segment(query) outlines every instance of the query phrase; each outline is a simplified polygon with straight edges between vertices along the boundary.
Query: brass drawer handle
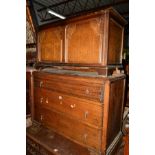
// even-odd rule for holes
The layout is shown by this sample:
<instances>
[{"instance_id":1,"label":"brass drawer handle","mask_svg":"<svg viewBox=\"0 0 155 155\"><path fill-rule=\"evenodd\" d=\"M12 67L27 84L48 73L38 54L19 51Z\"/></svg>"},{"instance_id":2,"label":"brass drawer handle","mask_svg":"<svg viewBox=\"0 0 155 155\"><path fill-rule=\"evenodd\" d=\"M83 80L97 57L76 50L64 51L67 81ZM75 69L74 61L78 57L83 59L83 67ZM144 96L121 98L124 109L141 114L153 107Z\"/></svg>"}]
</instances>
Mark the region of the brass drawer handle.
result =
<instances>
[{"instance_id":1,"label":"brass drawer handle","mask_svg":"<svg viewBox=\"0 0 155 155\"><path fill-rule=\"evenodd\" d=\"M46 98L46 103L48 103L48 98Z\"/></svg>"},{"instance_id":2,"label":"brass drawer handle","mask_svg":"<svg viewBox=\"0 0 155 155\"><path fill-rule=\"evenodd\" d=\"M43 81L40 81L40 87L42 87L43 83Z\"/></svg>"},{"instance_id":3,"label":"brass drawer handle","mask_svg":"<svg viewBox=\"0 0 155 155\"><path fill-rule=\"evenodd\" d=\"M85 134L84 134L83 138L84 136L84 141L86 142L88 136L89 135Z\"/></svg>"},{"instance_id":4,"label":"brass drawer handle","mask_svg":"<svg viewBox=\"0 0 155 155\"><path fill-rule=\"evenodd\" d=\"M74 104L69 106L72 108L72 109L76 107L76 105Z\"/></svg>"},{"instance_id":5,"label":"brass drawer handle","mask_svg":"<svg viewBox=\"0 0 155 155\"><path fill-rule=\"evenodd\" d=\"M85 94L89 94L89 90L87 88L85 92L87 93Z\"/></svg>"},{"instance_id":6,"label":"brass drawer handle","mask_svg":"<svg viewBox=\"0 0 155 155\"><path fill-rule=\"evenodd\" d=\"M62 96L58 96L59 101L60 99L60 104L62 104L62 101L63 97Z\"/></svg>"},{"instance_id":7,"label":"brass drawer handle","mask_svg":"<svg viewBox=\"0 0 155 155\"><path fill-rule=\"evenodd\" d=\"M43 103L43 97L40 98L40 103Z\"/></svg>"},{"instance_id":8,"label":"brass drawer handle","mask_svg":"<svg viewBox=\"0 0 155 155\"><path fill-rule=\"evenodd\" d=\"M87 119L88 115L88 111L86 111L84 115L85 119Z\"/></svg>"},{"instance_id":9,"label":"brass drawer handle","mask_svg":"<svg viewBox=\"0 0 155 155\"><path fill-rule=\"evenodd\" d=\"M58 100L62 100L62 96L57 97L60 99Z\"/></svg>"},{"instance_id":10,"label":"brass drawer handle","mask_svg":"<svg viewBox=\"0 0 155 155\"><path fill-rule=\"evenodd\" d=\"M43 115L41 115L40 118L41 122L43 119Z\"/></svg>"}]
</instances>

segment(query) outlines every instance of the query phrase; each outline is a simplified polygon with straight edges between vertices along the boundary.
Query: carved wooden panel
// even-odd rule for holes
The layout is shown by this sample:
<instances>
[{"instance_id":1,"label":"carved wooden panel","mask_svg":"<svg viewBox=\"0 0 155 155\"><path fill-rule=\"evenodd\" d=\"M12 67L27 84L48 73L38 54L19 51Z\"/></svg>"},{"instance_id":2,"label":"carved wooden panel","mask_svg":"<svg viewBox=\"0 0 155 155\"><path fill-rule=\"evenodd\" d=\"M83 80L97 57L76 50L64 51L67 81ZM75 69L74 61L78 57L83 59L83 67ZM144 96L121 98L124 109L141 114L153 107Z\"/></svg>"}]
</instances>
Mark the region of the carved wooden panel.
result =
<instances>
[{"instance_id":1,"label":"carved wooden panel","mask_svg":"<svg viewBox=\"0 0 155 155\"><path fill-rule=\"evenodd\" d=\"M71 63L100 63L101 59L102 49L102 37L103 33L102 24L103 20L100 19L102 18L93 18L93 19L72 23L66 26L65 46L65 61Z\"/></svg>"},{"instance_id":2,"label":"carved wooden panel","mask_svg":"<svg viewBox=\"0 0 155 155\"><path fill-rule=\"evenodd\" d=\"M62 57L63 35L63 28L61 27L54 27L50 28L40 32L39 35L39 44L38 49L40 53L40 58L43 62L44 61L61 62L62 61Z\"/></svg>"},{"instance_id":3,"label":"carved wooden panel","mask_svg":"<svg viewBox=\"0 0 155 155\"><path fill-rule=\"evenodd\" d=\"M108 47L109 45L108 60L108 64L120 64L122 60L121 61L122 57L122 55L121 57L123 46L122 48L123 44L123 35L124 31L123 27L116 22L112 19L110 19L109 26L109 40Z\"/></svg>"}]
</instances>

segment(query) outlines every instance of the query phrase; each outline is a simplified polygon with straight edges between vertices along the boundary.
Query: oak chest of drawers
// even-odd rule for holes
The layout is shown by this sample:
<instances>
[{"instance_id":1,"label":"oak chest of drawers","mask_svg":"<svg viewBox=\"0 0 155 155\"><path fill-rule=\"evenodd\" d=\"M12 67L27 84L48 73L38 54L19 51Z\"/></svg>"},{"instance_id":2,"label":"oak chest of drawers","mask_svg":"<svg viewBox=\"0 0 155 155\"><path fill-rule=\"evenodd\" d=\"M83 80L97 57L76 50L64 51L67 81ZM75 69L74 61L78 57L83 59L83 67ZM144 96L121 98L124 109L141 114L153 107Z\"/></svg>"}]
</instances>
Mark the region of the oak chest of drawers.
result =
<instances>
[{"instance_id":1,"label":"oak chest of drawers","mask_svg":"<svg viewBox=\"0 0 155 155\"><path fill-rule=\"evenodd\" d=\"M49 130L66 138L65 147L70 146L76 146L73 152L72 147L68 148L72 150L69 154L68 150L62 151L63 147L59 147L61 153L58 155L102 155L108 155L115 154L116 150L122 138L122 131L121 133L124 96L125 76L121 71L122 67L122 56L124 32L124 26L126 22L119 14L118 12L111 8L68 19L58 23L54 23L47 27L40 28L37 35L37 43L38 59L36 67L39 70L34 73L34 84L32 96L33 96L32 117L33 122L39 123L41 127L37 129L43 131L42 134L39 131L32 133L27 132L27 137L37 143L40 149L41 145L49 151L43 154L49 154L50 149L53 154L58 154L53 152L52 151L52 145L48 150L47 145L51 142L46 135L43 128L47 128ZM28 145L29 151L38 154L36 149ZM83 150L83 154L77 152L78 148ZM41 139L38 135L42 135ZM32 143L29 140L28 144Z\"/></svg>"},{"instance_id":2,"label":"oak chest of drawers","mask_svg":"<svg viewBox=\"0 0 155 155\"><path fill-rule=\"evenodd\" d=\"M124 75L105 77L91 73L83 74L82 72L74 71L68 73L60 70L59 71L50 69L51 70L39 71L34 73L34 105L33 120L37 121L42 125L52 130L76 143L96 152L98 154L109 154L114 149L116 144L118 143L122 136L121 130L122 122L122 116L124 95L125 77Z\"/></svg>"}]
</instances>

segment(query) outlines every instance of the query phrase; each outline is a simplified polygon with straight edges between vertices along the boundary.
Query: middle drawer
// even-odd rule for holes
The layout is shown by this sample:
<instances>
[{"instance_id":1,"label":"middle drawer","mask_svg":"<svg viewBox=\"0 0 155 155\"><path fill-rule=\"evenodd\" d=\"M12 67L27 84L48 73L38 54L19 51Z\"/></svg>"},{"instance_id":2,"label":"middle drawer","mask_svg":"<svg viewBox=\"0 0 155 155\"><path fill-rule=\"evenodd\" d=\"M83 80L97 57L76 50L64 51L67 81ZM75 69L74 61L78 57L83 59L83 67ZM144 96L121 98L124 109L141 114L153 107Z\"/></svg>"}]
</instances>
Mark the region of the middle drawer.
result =
<instances>
[{"instance_id":1,"label":"middle drawer","mask_svg":"<svg viewBox=\"0 0 155 155\"><path fill-rule=\"evenodd\" d=\"M42 88L35 87L34 90L34 104L37 105L45 106L49 108L51 108L70 116L70 117L74 117L74 119L77 119L85 122L85 123L99 127L102 127L102 119L103 105L101 105L97 102L92 101L72 96L67 95L62 93L60 93Z\"/></svg>"}]
</instances>

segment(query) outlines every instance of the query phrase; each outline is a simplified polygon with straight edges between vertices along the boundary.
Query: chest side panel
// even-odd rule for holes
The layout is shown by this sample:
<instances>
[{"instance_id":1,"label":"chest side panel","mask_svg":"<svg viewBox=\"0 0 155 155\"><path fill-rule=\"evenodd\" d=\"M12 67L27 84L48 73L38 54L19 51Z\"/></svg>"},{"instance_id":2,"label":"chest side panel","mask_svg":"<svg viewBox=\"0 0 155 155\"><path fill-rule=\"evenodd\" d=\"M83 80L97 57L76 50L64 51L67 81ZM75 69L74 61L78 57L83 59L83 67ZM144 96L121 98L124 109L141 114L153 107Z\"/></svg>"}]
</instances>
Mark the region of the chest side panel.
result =
<instances>
[{"instance_id":1,"label":"chest side panel","mask_svg":"<svg viewBox=\"0 0 155 155\"><path fill-rule=\"evenodd\" d=\"M109 25L109 40L108 45L109 49L108 54L108 64L121 64L122 62L122 56L123 44L124 28L118 23L114 20L115 19L110 18Z\"/></svg>"},{"instance_id":2,"label":"chest side panel","mask_svg":"<svg viewBox=\"0 0 155 155\"><path fill-rule=\"evenodd\" d=\"M122 124L122 116L123 112L124 96L125 80L126 79L119 79L121 80L117 80L110 83L110 89L109 104L108 117L107 134L107 148L110 144L121 130Z\"/></svg>"}]
</instances>

